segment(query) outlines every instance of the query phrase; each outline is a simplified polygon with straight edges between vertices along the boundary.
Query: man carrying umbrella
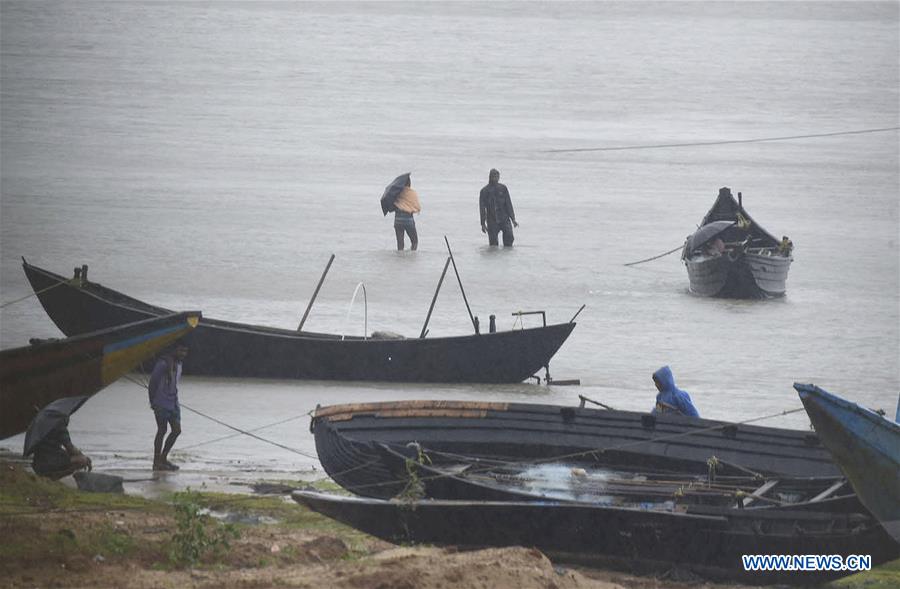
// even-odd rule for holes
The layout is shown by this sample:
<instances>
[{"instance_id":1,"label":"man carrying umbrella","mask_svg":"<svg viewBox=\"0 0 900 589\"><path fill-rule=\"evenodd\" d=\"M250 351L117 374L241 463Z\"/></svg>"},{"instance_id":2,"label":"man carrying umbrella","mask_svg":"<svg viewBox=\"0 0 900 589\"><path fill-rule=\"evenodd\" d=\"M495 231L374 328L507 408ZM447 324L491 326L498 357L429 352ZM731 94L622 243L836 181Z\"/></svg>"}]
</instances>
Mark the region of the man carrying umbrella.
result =
<instances>
[{"instance_id":1,"label":"man carrying umbrella","mask_svg":"<svg viewBox=\"0 0 900 589\"><path fill-rule=\"evenodd\" d=\"M417 250L418 240L417 232L413 214L421 211L417 192L411 188L410 172L399 176L390 184L386 188L381 199L382 210L385 215L392 210L395 214L394 225L398 251L405 250L405 234L410 236L411 250Z\"/></svg>"},{"instance_id":2,"label":"man carrying umbrella","mask_svg":"<svg viewBox=\"0 0 900 589\"><path fill-rule=\"evenodd\" d=\"M87 396L62 398L47 405L36 415L26 432L24 453L26 457L33 453L32 466L36 474L55 480L65 477L79 470L92 470L92 460L73 445L67 428L70 415L87 400Z\"/></svg>"},{"instance_id":3,"label":"man carrying umbrella","mask_svg":"<svg viewBox=\"0 0 900 589\"><path fill-rule=\"evenodd\" d=\"M489 183L481 189L479 200L480 219L482 232L488 234L490 245L494 246L498 245L498 233L502 231L503 235L503 245L510 248L513 244L514 238L512 226L518 227L508 189L504 184L499 183L500 172L492 168L489 173Z\"/></svg>"}]
</instances>

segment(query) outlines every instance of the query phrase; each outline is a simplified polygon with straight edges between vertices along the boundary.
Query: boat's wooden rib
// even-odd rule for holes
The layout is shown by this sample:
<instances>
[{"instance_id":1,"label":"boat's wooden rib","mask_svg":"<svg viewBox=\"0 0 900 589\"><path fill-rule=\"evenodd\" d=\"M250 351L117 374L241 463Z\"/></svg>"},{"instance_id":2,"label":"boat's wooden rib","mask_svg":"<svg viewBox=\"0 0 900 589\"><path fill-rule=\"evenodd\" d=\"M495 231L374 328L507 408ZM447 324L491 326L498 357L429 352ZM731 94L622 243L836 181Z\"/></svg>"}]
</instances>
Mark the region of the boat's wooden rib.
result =
<instances>
[{"instance_id":1,"label":"boat's wooden rib","mask_svg":"<svg viewBox=\"0 0 900 589\"><path fill-rule=\"evenodd\" d=\"M397 497L419 495L423 498L486 501L560 501L624 506L667 505L676 510L695 505L714 505L746 508L757 505L782 507L814 500L823 496L823 489L835 490L844 486L847 480L842 477L766 479L723 468L704 475L640 470L613 470L606 468L584 468L568 463L516 463L471 459L454 455L446 455L413 445L398 447L376 443L376 447L396 480L403 481L404 489ZM855 511L862 511L861 504L855 503Z\"/></svg>"},{"instance_id":2,"label":"boat's wooden rib","mask_svg":"<svg viewBox=\"0 0 900 589\"><path fill-rule=\"evenodd\" d=\"M376 339L297 331L204 318L186 341L192 350L184 364L185 374L259 378L423 382L463 382L508 383L521 382L545 368L575 327L574 322L532 328L454 337L395 339ZM170 313L167 309L148 304L86 279L83 274L71 280L23 261L23 269L46 312L63 333L70 336Z\"/></svg>"},{"instance_id":3,"label":"boat's wooden rib","mask_svg":"<svg viewBox=\"0 0 900 589\"><path fill-rule=\"evenodd\" d=\"M200 312L185 312L147 319L66 339L37 340L31 346L0 350L0 439L24 432L38 410L56 399L71 396L92 395L187 334L197 325L201 316Z\"/></svg>"}]
</instances>

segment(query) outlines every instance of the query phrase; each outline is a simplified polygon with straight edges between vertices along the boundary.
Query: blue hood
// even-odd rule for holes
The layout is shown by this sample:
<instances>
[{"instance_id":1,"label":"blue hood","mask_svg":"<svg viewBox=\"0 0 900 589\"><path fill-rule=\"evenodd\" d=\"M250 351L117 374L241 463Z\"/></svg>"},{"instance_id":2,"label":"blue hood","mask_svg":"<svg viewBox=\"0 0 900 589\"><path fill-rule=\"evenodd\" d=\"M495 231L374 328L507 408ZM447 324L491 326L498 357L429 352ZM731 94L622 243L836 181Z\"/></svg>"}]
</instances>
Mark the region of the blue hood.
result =
<instances>
[{"instance_id":1,"label":"blue hood","mask_svg":"<svg viewBox=\"0 0 900 589\"><path fill-rule=\"evenodd\" d=\"M656 397L657 404L651 412L655 414L661 412L661 403L670 408L676 412L686 416L699 417L699 413L693 404L691 399L688 393L676 387L673 374L669 366L663 366L652 374L662 387Z\"/></svg>"},{"instance_id":2,"label":"blue hood","mask_svg":"<svg viewBox=\"0 0 900 589\"><path fill-rule=\"evenodd\" d=\"M659 382L662 387L662 392L669 392L676 388L673 374L669 366L665 365L653 373L653 377Z\"/></svg>"}]
</instances>

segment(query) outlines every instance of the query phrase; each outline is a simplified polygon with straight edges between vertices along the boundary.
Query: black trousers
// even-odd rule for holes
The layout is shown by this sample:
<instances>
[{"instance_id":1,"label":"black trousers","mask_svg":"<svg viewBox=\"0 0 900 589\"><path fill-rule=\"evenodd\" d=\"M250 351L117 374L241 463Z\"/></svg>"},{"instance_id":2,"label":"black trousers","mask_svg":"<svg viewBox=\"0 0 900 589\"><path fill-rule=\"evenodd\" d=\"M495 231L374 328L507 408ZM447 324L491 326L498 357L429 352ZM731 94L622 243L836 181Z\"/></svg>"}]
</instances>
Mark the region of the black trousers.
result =
<instances>
[{"instance_id":1,"label":"black trousers","mask_svg":"<svg viewBox=\"0 0 900 589\"><path fill-rule=\"evenodd\" d=\"M507 219L504 223L496 224L488 221L487 226L487 232L489 240L489 244L494 246L498 245L498 233L502 232L503 245L509 247L513 245L514 239L512 224L510 219Z\"/></svg>"},{"instance_id":2,"label":"black trousers","mask_svg":"<svg viewBox=\"0 0 900 589\"><path fill-rule=\"evenodd\" d=\"M417 250L418 239L416 227L414 222L410 223L395 223L394 227L396 236L398 250L403 250L405 246L404 233L408 234L411 242L411 250Z\"/></svg>"}]
</instances>

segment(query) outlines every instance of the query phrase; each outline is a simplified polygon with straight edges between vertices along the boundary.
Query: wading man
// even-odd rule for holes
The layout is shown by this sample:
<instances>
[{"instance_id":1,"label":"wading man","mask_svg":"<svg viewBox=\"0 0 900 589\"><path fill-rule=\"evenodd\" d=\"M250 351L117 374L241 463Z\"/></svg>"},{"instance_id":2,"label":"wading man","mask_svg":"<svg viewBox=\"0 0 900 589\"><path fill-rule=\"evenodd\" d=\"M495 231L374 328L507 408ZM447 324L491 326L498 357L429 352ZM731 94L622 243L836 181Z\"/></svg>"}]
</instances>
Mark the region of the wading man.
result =
<instances>
[{"instance_id":1,"label":"wading man","mask_svg":"<svg viewBox=\"0 0 900 589\"><path fill-rule=\"evenodd\" d=\"M510 197L507 187L499 182L500 172L492 168L489 173L489 183L480 190L479 204L481 227L482 232L488 234L489 244L493 246L498 245L498 233L502 231L503 237L503 245L510 248L514 242L513 226L518 227Z\"/></svg>"},{"instance_id":2,"label":"wading man","mask_svg":"<svg viewBox=\"0 0 900 589\"><path fill-rule=\"evenodd\" d=\"M155 416L157 430L154 442L154 451L153 470L164 470L173 471L179 468L168 460L168 454L181 432L180 408L178 400L178 385L182 371L182 363L188 352L188 348L182 344L178 344L174 349L162 355L157 361L151 374L148 388L150 404ZM167 438L166 432L171 429Z\"/></svg>"}]
</instances>

